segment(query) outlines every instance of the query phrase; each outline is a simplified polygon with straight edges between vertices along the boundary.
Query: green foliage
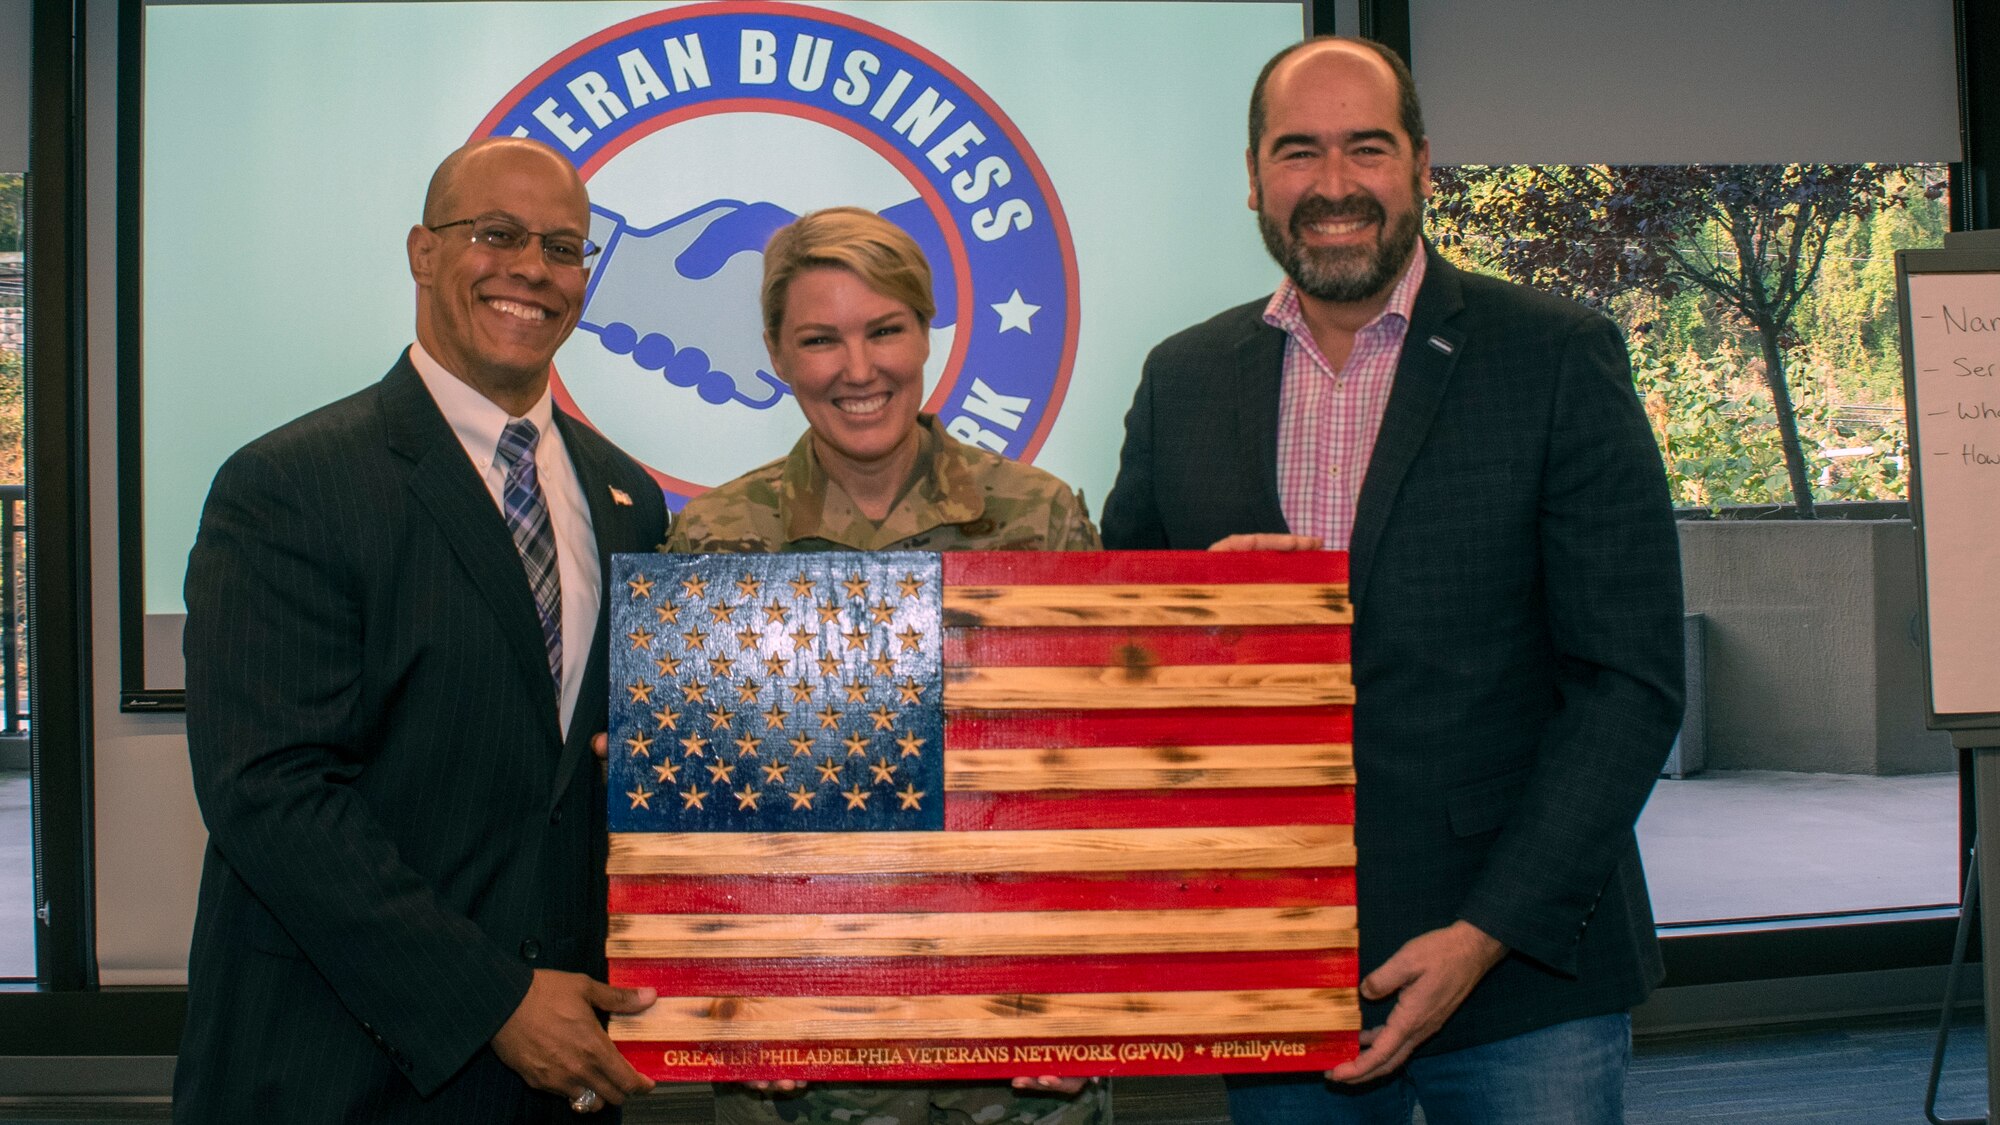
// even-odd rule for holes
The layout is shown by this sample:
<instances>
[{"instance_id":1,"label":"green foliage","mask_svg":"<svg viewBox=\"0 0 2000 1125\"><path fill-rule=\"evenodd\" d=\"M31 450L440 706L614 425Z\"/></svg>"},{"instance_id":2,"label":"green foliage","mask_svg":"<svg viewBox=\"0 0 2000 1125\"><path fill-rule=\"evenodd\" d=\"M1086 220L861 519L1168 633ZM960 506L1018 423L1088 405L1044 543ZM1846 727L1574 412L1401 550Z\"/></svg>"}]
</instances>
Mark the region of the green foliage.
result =
<instances>
[{"instance_id":1,"label":"green foliage","mask_svg":"<svg viewBox=\"0 0 2000 1125\"><path fill-rule=\"evenodd\" d=\"M22 250L22 221L24 210L23 176L19 174L0 174L0 252L13 252Z\"/></svg>"},{"instance_id":2,"label":"green foliage","mask_svg":"<svg viewBox=\"0 0 2000 1125\"><path fill-rule=\"evenodd\" d=\"M11 484L24 483L23 437L24 433L24 386L22 353L0 348L0 483Z\"/></svg>"},{"instance_id":3,"label":"green foliage","mask_svg":"<svg viewBox=\"0 0 2000 1125\"><path fill-rule=\"evenodd\" d=\"M1437 245L1460 264L1587 301L1623 323L1633 344L1635 375L1669 464L1677 504L1698 505L1900 498L1904 491L1900 360L1894 290L1894 249L1937 244L1946 226L1942 168L1796 165L1767 167L1510 167L1439 169L1430 225ZM1791 416L1798 442L1788 451L1780 414Z\"/></svg>"}]
</instances>

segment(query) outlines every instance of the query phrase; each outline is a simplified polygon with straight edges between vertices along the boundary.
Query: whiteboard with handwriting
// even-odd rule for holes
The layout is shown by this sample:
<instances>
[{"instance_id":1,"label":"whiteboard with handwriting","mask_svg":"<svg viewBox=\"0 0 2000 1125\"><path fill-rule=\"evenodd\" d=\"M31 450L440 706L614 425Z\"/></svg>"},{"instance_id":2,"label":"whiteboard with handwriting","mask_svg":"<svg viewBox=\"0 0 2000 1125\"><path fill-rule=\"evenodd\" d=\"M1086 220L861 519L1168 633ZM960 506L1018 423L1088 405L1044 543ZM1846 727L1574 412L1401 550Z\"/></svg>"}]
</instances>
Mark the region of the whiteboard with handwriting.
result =
<instances>
[{"instance_id":1,"label":"whiteboard with handwriting","mask_svg":"<svg viewBox=\"0 0 2000 1125\"><path fill-rule=\"evenodd\" d=\"M1928 646L1926 665L1933 727L2000 725L2000 253L1947 250L1899 252L1898 267L1913 475L1911 498L1919 529Z\"/></svg>"}]
</instances>

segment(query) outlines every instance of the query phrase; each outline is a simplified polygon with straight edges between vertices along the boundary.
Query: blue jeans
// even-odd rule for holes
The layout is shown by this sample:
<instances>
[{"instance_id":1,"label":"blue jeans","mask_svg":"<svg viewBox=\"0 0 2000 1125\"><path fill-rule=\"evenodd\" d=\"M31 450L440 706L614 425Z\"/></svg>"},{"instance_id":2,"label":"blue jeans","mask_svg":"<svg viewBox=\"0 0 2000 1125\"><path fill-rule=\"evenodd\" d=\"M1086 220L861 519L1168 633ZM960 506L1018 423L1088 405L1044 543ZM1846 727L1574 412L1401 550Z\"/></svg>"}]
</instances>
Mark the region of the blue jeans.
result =
<instances>
[{"instance_id":1,"label":"blue jeans","mask_svg":"<svg viewBox=\"0 0 2000 1125\"><path fill-rule=\"evenodd\" d=\"M1631 1052L1630 1015L1623 1013L1571 1021L1483 1045L1411 1059L1391 1077L1358 1088L1332 1083L1317 1074L1226 1075L1231 1120L1237 1125L1410 1125L1413 1108L1421 1103L1428 1125L1620 1125L1624 1120L1623 1089Z\"/></svg>"}]
</instances>

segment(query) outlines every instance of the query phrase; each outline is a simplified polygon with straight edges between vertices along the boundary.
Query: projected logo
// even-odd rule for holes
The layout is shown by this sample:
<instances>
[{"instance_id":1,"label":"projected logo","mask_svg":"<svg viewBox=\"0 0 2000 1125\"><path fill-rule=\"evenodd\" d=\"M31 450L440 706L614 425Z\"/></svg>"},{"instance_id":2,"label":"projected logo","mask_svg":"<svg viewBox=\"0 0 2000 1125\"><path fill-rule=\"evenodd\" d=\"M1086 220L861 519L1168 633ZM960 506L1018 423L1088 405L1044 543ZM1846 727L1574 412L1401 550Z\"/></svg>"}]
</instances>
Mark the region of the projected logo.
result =
<instances>
[{"instance_id":1,"label":"projected logo","mask_svg":"<svg viewBox=\"0 0 2000 1125\"><path fill-rule=\"evenodd\" d=\"M764 246L774 231L808 210L845 203L875 209L913 235L932 265L938 309L932 328L931 390L926 405L960 439L1024 461L1034 456L1060 408L1073 362L1078 329L1076 261L1066 221L1046 173L1020 133L988 96L937 54L882 28L842 14L793 4L714 3L671 9L615 25L563 51L509 92L474 134L531 136L570 156L590 186L593 240L604 248L595 264L579 328L555 360L557 399L653 469L677 508L680 501L787 452L805 426L763 348L758 296Z\"/></svg>"}]
</instances>

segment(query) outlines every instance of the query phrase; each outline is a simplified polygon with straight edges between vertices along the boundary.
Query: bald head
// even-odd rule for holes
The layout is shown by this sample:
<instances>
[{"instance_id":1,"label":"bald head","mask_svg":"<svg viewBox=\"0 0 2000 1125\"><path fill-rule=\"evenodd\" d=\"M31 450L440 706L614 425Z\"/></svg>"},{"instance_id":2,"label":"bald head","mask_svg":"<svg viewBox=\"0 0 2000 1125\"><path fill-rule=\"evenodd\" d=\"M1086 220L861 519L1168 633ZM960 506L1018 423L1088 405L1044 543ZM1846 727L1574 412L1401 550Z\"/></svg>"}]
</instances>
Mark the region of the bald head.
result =
<instances>
[{"instance_id":1,"label":"bald head","mask_svg":"<svg viewBox=\"0 0 2000 1125\"><path fill-rule=\"evenodd\" d=\"M1267 61L1254 82L1248 116L1248 150L1254 153L1262 141L1268 116L1268 89L1273 73L1283 65L1299 61L1299 56L1331 52L1356 53L1379 62L1390 74L1395 82L1400 123L1412 148L1421 147L1426 137L1420 102L1411 73L1402 58L1387 46L1372 40L1337 36L1318 36L1287 47Z\"/></svg>"},{"instance_id":2,"label":"bald head","mask_svg":"<svg viewBox=\"0 0 2000 1125\"><path fill-rule=\"evenodd\" d=\"M547 162L551 173L565 180L584 201L587 211L587 193L572 164L549 146L529 138L493 137L471 141L448 155L432 174L425 197L422 218L423 225L432 226L464 217L456 213L463 183L481 176L483 169L498 162L518 166L522 162Z\"/></svg>"}]
</instances>

